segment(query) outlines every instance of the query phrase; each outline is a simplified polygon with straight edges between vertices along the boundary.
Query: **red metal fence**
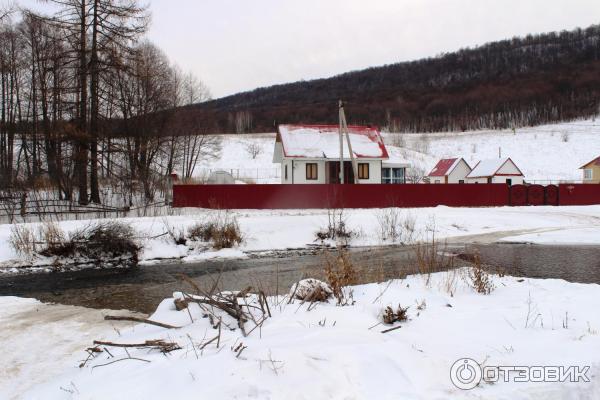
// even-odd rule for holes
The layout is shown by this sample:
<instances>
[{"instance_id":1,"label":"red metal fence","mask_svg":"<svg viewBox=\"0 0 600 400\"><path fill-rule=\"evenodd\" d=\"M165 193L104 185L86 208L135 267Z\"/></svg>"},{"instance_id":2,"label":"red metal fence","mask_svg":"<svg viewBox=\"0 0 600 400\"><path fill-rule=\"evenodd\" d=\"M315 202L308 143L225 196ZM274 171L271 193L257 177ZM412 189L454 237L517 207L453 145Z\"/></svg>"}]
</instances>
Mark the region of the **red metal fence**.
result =
<instances>
[{"instance_id":1,"label":"red metal fence","mask_svg":"<svg viewBox=\"0 0 600 400\"><path fill-rule=\"evenodd\" d=\"M600 184L561 184L559 187L559 205L589 205L600 204Z\"/></svg>"},{"instance_id":2,"label":"red metal fence","mask_svg":"<svg viewBox=\"0 0 600 400\"><path fill-rule=\"evenodd\" d=\"M380 184L340 185L320 184L298 185L272 184L270 185L173 185L173 206L232 209L305 209L342 208L426 207L432 207L440 205L455 207L475 207L545 205L583 205L600 204L600 184L532 185L514 185L510 187L504 184L430 184L384 185Z\"/></svg>"},{"instance_id":3,"label":"red metal fence","mask_svg":"<svg viewBox=\"0 0 600 400\"><path fill-rule=\"evenodd\" d=\"M298 185L274 184L270 185L173 185L173 206L234 209L299 209L322 208L372 208L395 207L431 207L442 205L457 207L476 207L503 206L509 204L509 187L504 184L461 185L457 184L441 185L385 185L381 184L337 185L324 184Z\"/></svg>"}]
</instances>

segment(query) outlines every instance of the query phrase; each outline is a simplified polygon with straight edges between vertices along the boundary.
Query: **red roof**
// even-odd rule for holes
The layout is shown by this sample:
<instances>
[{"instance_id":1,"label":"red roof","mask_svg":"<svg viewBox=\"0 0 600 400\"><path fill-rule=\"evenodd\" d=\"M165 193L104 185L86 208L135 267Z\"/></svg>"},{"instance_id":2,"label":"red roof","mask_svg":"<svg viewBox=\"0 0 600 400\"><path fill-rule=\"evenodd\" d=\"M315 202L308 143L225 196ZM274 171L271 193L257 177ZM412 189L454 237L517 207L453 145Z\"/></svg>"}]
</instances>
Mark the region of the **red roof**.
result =
<instances>
[{"instance_id":1,"label":"red roof","mask_svg":"<svg viewBox=\"0 0 600 400\"><path fill-rule=\"evenodd\" d=\"M339 125L279 125L278 141L281 141L284 157L293 158L314 158L339 159L340 155L339 140ZM366 126L348 126L348 135L350 139L354 156L359 158L389 159L388 153L378 129ZM347 143L344 136L344 155L348 157Z\"/></svg>"},{"instance_id":2,"label":"red roof","mask_svg":"<svg viewBox=\"0 0 600 400\"><path fill-rule=\"evenodd\" d=\"M594 165L599 166L600 166L600 157L597 157L597 158L585 164L581 167L578 169L582 169L588 166Z\"/></svg>"},{"instance_id":3,"label":"red roof","mask_svg":"<svg viewBox=\"0 0 600 400\"><path fill-rule=\"evenodd\" d=\"M443 159L439 161L429 174L428 176L444 176L448 175L451 171L450 172L451 167L455 164L458 159L456 158L451 158L449 159Z\"/></svg>"}]
</instances>

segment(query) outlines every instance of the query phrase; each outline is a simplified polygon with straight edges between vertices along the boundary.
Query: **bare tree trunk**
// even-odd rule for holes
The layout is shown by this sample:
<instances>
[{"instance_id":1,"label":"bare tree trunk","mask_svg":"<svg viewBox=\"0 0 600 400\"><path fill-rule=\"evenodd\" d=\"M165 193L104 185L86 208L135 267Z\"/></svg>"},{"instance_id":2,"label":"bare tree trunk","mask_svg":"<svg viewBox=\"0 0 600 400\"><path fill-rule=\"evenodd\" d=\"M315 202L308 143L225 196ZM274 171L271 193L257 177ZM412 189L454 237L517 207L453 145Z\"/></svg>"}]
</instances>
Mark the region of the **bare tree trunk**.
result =
<instances>
[{"instance_id":1,"label":"bare tree trunk","mask_svg":"<svg viewBox=\"0 0 600 400\"><path fill-rule=\"evenodd\" d=\"M87 38L86 34L87 26L87 5L86 0L81 0L80 9L79 62L80 97L79 102L79 130L76 142L75 172L79 194L79 203L83 205L88 204L87 167L88 163L87 126L87 100L88 96L87 89Z\"/></svg>"}]
</instances>

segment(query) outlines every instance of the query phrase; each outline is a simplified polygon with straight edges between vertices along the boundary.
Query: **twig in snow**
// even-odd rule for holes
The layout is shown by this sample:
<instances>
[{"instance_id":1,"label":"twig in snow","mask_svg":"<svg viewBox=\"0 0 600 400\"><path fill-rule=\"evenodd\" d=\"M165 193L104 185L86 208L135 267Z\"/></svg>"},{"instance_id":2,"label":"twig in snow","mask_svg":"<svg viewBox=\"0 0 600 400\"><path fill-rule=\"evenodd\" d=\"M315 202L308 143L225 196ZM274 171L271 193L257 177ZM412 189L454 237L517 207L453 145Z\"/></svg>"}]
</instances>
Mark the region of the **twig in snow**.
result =
<instances>
[{"instance_id":1,"label":"twig in snow","mask_svg":"<svg viewBox=\"0 0 600 400\"><path fill-rule=\"evenodd\" d=\"M99 367L105 366L118 362L128 360L133 360L145 362L149 363L152 361L148 360L139 358L130 357L126 357L128 358L125 358L114 360L110 362L103 364L96 365L91 368L93 369Z\"/></svg>"},{"instance_id":2,"label":"twig in snow","mask_svg":"<svg viewBox=\"0 0 600 400\"><path fill-rule=\"evenodd\" d=\"M381 333L385 333L393 331L401 328L402 326L403 325L399 325L399 326L388 329L381 331Z\"/></svg>"},{"instance_id":3,"label":"twig in snow","mask_svg":"<svg viewBox=\"0 0 600 400\"><path fill-rule=\"evenodd\" d=\"M114 321L126 321L142 323L156 326L161 327L167 329L179 329L180 327L167 324L159 322L141 318L126 316L110 316L108 315L104 317L105 320Z\"/></svg>"},{"instance_id":4,"label":"twig in snow","mask_svg":"<svg viewBox=\"0 0 600 400\"><path fill-rule=\"evenodd\" d=\"M148 340L143 343L133 344L117 343L101 341L94 341L94 345L99 345L115 347L128 348L155 348L161 350L164 354L175 350L179 350L181 347L176 343L165 342L164 340Z\"/></svg>"}]
</instances>

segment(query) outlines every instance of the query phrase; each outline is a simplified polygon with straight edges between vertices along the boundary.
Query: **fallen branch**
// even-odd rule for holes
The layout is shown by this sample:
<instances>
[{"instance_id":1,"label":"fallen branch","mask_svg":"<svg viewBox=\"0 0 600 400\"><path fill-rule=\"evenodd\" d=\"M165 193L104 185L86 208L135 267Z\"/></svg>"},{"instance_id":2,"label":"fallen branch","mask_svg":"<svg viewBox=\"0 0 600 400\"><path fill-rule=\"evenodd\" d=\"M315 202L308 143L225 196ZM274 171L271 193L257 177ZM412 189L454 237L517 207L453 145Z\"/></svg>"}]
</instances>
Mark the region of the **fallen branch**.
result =
<instances>
[{"instance_id":1,"label":"fallen branch","mask_svg":"<svg viewBox=\"0 0 600 400\"><path fill-rule=\"evenodd\" d=\"M393 331L401 328L402 326L403 325L399 325L399 326L388 329L381 331L381 333L385 333Z\"/></svg>"},{"instance_id":2,"label":"fallen branch","mask_svg":"<svg viewBox=\"0 0 600 400\"><path fill-rule=\"evenodd\" d=\"M132 344L122 343L118 343L99 341L95 340L93 345L99 345L115 347L126 348L141 348L146 347L155 348L161 350L164 354L181 348L177 343L171 342L166 342L163 340L148 340L143 343Z\"/></svg>"},{"instance_id":3,"label":"fallen branch","mask_svg":"<svg viewBox=\"0 0 600 400\"><path fill-rule=\"evenodd\" d=\"M105 366L118 362L128 360L133 360L145 362L149 363L152 361L148 360L139 358L130 357L126 357L128 358L117 359L107 363L93 366L92 369L99 367Z\"/></svg>"},{"instance_id":4,"label":"fallen branch","mask_svg":"<svg viewBox=\"0 0 600 400\"><path fill-rule=\"evenodd\" d=\"M140 318L128 316L110 316L108 315L104 317L105 320L114 321L128 321L142 323L156 326L161 327L167 329L179 329L180 327L167 324L147 319Z\"/></svg>"}]
</instances>

